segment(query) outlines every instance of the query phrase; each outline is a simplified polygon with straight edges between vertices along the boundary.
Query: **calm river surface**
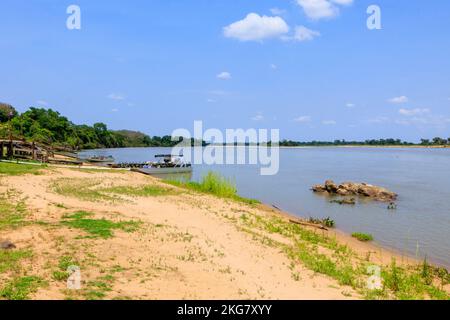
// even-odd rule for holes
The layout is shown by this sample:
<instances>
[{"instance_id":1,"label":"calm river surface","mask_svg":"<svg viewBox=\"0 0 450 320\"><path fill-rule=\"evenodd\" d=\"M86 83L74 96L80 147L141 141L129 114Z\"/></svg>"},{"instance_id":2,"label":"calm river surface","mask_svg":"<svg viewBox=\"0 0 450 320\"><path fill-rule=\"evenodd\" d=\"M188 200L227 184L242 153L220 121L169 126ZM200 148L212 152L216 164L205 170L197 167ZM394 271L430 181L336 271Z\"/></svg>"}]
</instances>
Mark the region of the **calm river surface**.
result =
<instances>
[{"instance_id":1,"label":"calm river surface","mask_svg":"<svg viewBox=\"0 0 450 320\"><path fill-rule=\"evenodd\" d=\"M412 256L426 257L435 263L450 267L450 149L370 148L298 148L280 150L280 170L276 176L260 176L259 166L243 165L234 165L194 166L193 180L198 180L210 170L218 172L236 182L239 194L245 197L254 198L271 205L275 205L284 210L301 217L330 217L336 221L338 228L348 233L361 232L372 234L378 244ZM355 206L342 206L330 203L326 197L314 194L309 189L315 184L323 183L328 179L333 179L337 183L346 181L365 182L385 187L399 194L398 209L394 211L387 210L387 204L372 202L359 203ZM119 162L138 162L153 161L155 154L170 153L170 149L160 148L130 148L86 151L85 154L111 155Z\"/></svg>"}]
</instances>

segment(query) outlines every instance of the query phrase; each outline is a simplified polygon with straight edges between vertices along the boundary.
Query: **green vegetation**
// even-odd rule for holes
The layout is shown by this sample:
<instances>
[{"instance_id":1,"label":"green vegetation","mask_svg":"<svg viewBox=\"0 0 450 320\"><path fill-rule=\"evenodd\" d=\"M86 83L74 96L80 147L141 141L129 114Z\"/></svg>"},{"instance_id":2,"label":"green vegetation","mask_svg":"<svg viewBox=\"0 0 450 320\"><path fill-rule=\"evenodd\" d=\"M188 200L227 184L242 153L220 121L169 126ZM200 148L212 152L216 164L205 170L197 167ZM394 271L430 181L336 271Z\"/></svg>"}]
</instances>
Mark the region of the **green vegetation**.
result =
<instances>
[{"instance_id":1,"label":"green vegetation","mask_svg":"<svg viewBox=\"0 0 450 320\"><path fill-rule=\"evenodd\" d=\"M335 221L329 217L322 219L318 219L310 217L309 220L310 223L321 225L325 227L332 228L336 227L335 226Z\"/></svg>"},{"instance_id":2,"label":"green vegetation","mask_svg":"<svg viewBox=\"0 0 450 320\"><path fill-rule=\"evenodd\" d=\"M32 174L36 175L40 174L40 170L45 167L43 166L24 164L19 164L3 162L0 162L0 175L5 175L14 176L28 174Z\"/></svg>"},{"instance_id":3,"label":"green vegetation","mask_svg":"<svg viewBox=\"0 0 450 320\"><path fill-rule=\"evenodd\" d=\"M104 298L105 298L108 292L112 291L112 286L115 279L113 276L108 275L108 276L101 277L93 281L88 282L87 287L83 294L86 299L89 300L100 300Z\"/></svg>"},{"instance_id":4,"label":"green vegetation","mask_svg":"<svg viewBox=\"0 0 450 320\"><path fill-rule=\"evenodd\" d=\"M18 114L14 107L11 105L3 103L0 102L0 123L3 123L7 121L11 118L14 118Z\"/></svg>"},{"instance_id":5,"label":"green vegetation","mask_svg":"<svg viewBox=\"0 0 450 320\"><path fill-rule=\"evenodd\" d=\"M369 234L359 233L354 233L353 232L352 237L355 238L360 241L365 242L373 241L373 236Z\"/></svg>"},{"instance_id":6,"label":"green vegetation","mask_svg":"<svg viewBox=\"0 0 450 320\"><path fill-rule=\"evenodd\" d=\"M230 199L241 202L253 205L259 203L259 201L251 199L244 198L238 195L236 187L234 183L216 173L210 172L198 183L190 181L188 182L172 180L165 180L166 183L191 190L199 192L211 194L223 198Z\"/></svg>"},{"instance_id":7,"label":"green vegetation","mask_svg":"<svg viewBox=\"0 0 450 320\"><path fill-rule=\"evenodd\" d=\"M114 222L109 220L103 219L92 219L88 218L95 214L87 212L80 211L66 216L64 216L63 224L73 228L84 230L86 233L90 234L89 238L101 238L105 239L113 237L113 230L117 229L122 230L126 232L133 232L137 230L140 226L140 222L134 221L128 221Z\"/></svg>"},{"instance_id":8,"label":"green vegetation","mask_svg":"<svg viewBox=\"0 0 450 320\"><path fill-rule=\"evenodd\" d=\"M86 201L91 201L93 202L101 200L110 201L114 201L118 199L101 191L103 190L93 189L100 184L100 180L90 179L77 179L61 178L54 181L51 187L57 193L61 195L69 197L74 197Z\"/></svg>"},{"instance_id":9,"label":"green vegetation","mask_svg":"<svg viewBox=\"0 0 450 320\"><path fill-rule=\"evenodd\" d=\"M58 270L54 271L52 275L53 279L57 281L60 281L67 280L70 275L67 269L71 266L75 266L80 264L76 261L76 260L69 256L64 256L59 259L58 268Z\"/></svg>"},{"instance_id":10,"label":"green vegetation","mask_svg":"<svg viewBox=\"0 0 450 320\"><path fill-rule=\"evenodd\" d=\"M263 217L252 214L243 214L237 223L238 228L252 235L255 240L259 240L266 245L279 248L285 251L288 256L292 261L291 268L294 278L299 277L294 267L299 263L317 273L326 275L336 280L339 284L349 286L368 299L433 299L446 300L450 298L448 294L443 290L444 286L450 284L450 277L445 269L431 267L425 261L423 266L413 266L401 267L396 265L394 260L390 266L381 266L381 276L383 287L379 290L367 290L367 281L372 274L369 274L368 267L374 265L369 261L360 257L347 246L338 243L336 239L325 234L296 224L290 223L279 217ZM279 242L260 233L259 230L280 235L290 240L291 244Z\"/></svg>"},{"instance_id":11,"label":"green vegetation","mask_svg":"<svg viewBox=\"0 0 450 320\"><path fill-rule=\"evenodd\" d=\"M344 140L326 141L315 141L303 142L288 140L282 140L279 144L280 146L287 147L315 146L413 146L417 145L426 146L441 146L450 145L450 138L446 139L437 137L431 140L427 139L421 139L420 144L413 143L391 138L387 139L374 139L362 141L348 141Z\"/></svg>"},{"instance_id":12,"label":"green vegetation","mask_svg":"<svg viewBox=\"0 0 450 320\"><path fill-rule=\"evenodd\" d=\"M28 258L32 256L32 252L28 250L0 250L0 273L17 269L21 260L24 259Z\"/></svg>"},{"instance_id":13,"label":"green vegetation","mask_svg":"<svg viewBox=\"0 0 450 320\"><path fill-rule=\"evenodd\" d=\"M39 287L45 284L45 283L41 278L33 276L23 276L25 277L20 277L12 279L11 281L7 283L5 287L0 290L0 297L9 300L27 300L30 298L30 294L36 292Z\"/></svg>"},{"instance_id":14,"label":"green vegetation","mask_svg":"<svg viewBox=\"0 0 450 320\"><path fill-rule=\"evenodd\" d=\"M154 197L158 196L173 195L178 193L176 191L168 188L164 188L159 186L147 185L142 187L120 186L102 189L101 191L103 192L117 194L130 196L145 197Z\"/></svg>"},{"instance_id":15,"label":"green vegetation","mask_svg":"<svg viewBox=\"0 0 450 320\"><path fill-rule=\"evenodd\" d=\"M36 108L32 107L27 111L19 115L12 106L4 104L0 104L0 137L4 138L9 137L10 127L14 137L24 138L37 142L49 144L58 147L73 149L77 150L82 149L105 148L138 147L173 147L180 141L172 141L171 136L156 137L151 137L140 132L125 130L116 131L108 130L107 125L103 123L96 123L91 126L85 125L76 125L57 112L51 109ZM9 123L10 108L15 111L12 114L12 118Z\"/></svg>"},{"instance_id":16,"label":"green vegetation","mask_svg":"<svg viewBox=\"0 0 450 320\"><path fill-rule=\"evenodd\" d=\"M7 195L2 194L4 195L0 195L0 230L19 227L25 224L24 220L26 213L26 208L25 203L21 201L16 204L14 204L11 198Z\"/></svg>"}]
</instances>

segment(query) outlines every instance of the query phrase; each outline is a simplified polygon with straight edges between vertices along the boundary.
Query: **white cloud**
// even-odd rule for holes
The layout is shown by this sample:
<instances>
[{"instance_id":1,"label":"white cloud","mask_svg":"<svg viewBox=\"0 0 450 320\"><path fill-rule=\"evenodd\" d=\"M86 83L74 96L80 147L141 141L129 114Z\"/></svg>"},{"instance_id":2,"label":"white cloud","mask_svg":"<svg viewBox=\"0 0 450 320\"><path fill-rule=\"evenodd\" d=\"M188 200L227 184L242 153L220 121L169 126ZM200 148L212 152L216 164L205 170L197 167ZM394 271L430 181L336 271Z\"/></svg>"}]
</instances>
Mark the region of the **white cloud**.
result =
<instances>
[{"instance_id":1,"label":"white cloud","mask_svg":"<svg viewBox=\"0 0 450 320\"><path fill-rule=\"evenodd\" d=\"M400 96L398 97L393 97L395 98L388 99L388 102L395 104L400 104L407 103L409 100L409 98L405 96Z\"/></svg>"},{"instance_id":2,"label":"white cloud","mask_svg":"<svg viewBox=\"0 0 450 320\"><path fill-rule=\"evenodd\" d=\"M230 80L232 77L230 73L225 71L220 73L216 76L218 79L225 80Z\"/></svg>"},{"instance_id":3,"label":"white cloud","mask_svg":"<svg viewBox=\"0 0 450 320\"><path fill-rule=\"evenodd\" d=\"M353 103L348 103L347 102L346 107L350 108L354 108L356 105Z\"/></svg>"},{"instance_id":4,"label":"white cloud","mask_svg":"<svg viewBox=\"0 0 450 320\"><path fill-rule=\"evenodd\" d=\"M368 120L369 123L378 124L386 123L390 122L390 119L388 117L378 116L378 117L371 119Z\"/></svg>"},{"instance_id":5,"label":"white cloud","mask_svg":"<svg viewBox=\"0 0 450 320\"><path fill-rule=\"evenodd\" d=\"M48 106L49 104L47 101L43 100L38 100L36 103L41 106Z\"/></svg>"},{"instance_id":6,"label":"white cloud","mask_svg":"<svg viewBox=\"0 0 450 320\"><path fill-rule=\"evenodd\" d=\"M271 64L270 67L272 70L275 70L279 67L277 65L273 64Z\"/></svg>"},{"instance_id":7,"label":"white cloud","mask_svg":"<svg viewBox=\"0 0 450 320\"><path fill-rule=\"evenodd\" d=\"M430 109L426 108L405 109L404 109L403 108L399 110L399 114L406 116L414 116L421 115L425 114L430 113Z\"/></svg>"},{"instance_id":8,"label":"white cloud","mask_svg":"<svg viewBox=\"0 0 450 320\"><path fill-rule=\"evenodd\" d=\"M307 17L314 19L331 18L337 16L339 13L339 5L349 5L353 3L353 0L296 0L296 2L303 10Z\"/></svg>"},{"instance_id":9,"label":"white cloud","mask_svg":"<svg viewBox=\"0 0 450 320\"><path fill-rule=\"evenodd\" d=\"M286 13L286 10L278 8L274 7L276 8L271 8L270 11L273 15L278 16L282 15Z\"/></svg>"},{"instance_id":10,"label":"white cloud","mask_svg":"<svg viewBox=\"0 0 450 320\"><path fill-rule=\"evenodd\" d=\"M264 120L264 116L260 113L257 114L257 115L251 118L251 120L256 121L260 121Z\"/></svg>"},{"instance_id":11,"label":"white cloud","mask_svg":"<svg viewBox=\"0 0 450 320\"><path fill-rule=\"evenodd\" d=\"M335 125L338 123L334 120L326 120L321 122L323 123L321 124L326 125Z\"/></svg>"},{"instance_id":12,"label":"white cloud","mask_svg":"<svg viewBox=\"0 0 450 320\"><path fill-rule=\"evenodd\" d=\"M112 100L121 101L125 100L125 97L122 95L120 94L112 93L108 95L107 98Z\"/></svg>"},{"instance_id":13,"label":"white cloud","mask_svg":"<svg viewBox=\"0 0 450 320\"><path fill-rule=\"evenodd\" d=\"M255 13L250 13L242 20L233 23L223 28L223 32L225 37L237 39L241 41L261 41L267 39L279 38L289 32L289 27L285 21L279 16L272 17L266 16L261 16Z\"/></svg>"},{"instance_id":14,"label":"white cloud","mask_svg":"<svg viewBox=\"0 0 450 320\"><path fill-rule=\"evenodd\" d=\"M450 124L450 118L448 117L443 116L439 115L429 115L428 113L428 115L408 117L409 118L397 120L396 123L400 125L414 125L420 127L430 126L435 128L438 129L442 129L447 128Z\"/></svg>"},{"instance_id":15,"label":"white cloud","mask_svg":"<svg viewBox=\"0 0 450 320\"><path fill-rule=\"evenodd\" d=\"M214 103L217 101L213 99L207 99L207 102L210 103Z\"/></svg>"},{"instance_id":16,"label":"white cloud","mask_svg":"<svg viewBox=\"0 0 450 320\"><path fill-rule=\"evenodd\" d=\"M295 32L293 38L294 41L300 41L298 42L306 41L310 41L317 37L321 35L320 32L309 29L303 26L298 26L295 28Z\"/></svg>"},{"instance_id":17,"label":"white cloud","mask_svg":"<svg viewBox=\"0 0 450 320\"><path fill-rule=\"evenodd\" d=\"M212 91L208 91L207 93L212 95L219 96L226 96L231 94L232 93L227 91L221 90L210 90Z\"/></svg>"},{"instance_id":18,"label":"white cloud","mask_svg":"<svg viewBox=\"0 0 450 320\"><path fill-rule=\"evenodd\" d=\"M312 120L310 116L302 116L298 117L292 120L295 122L302 123L312 122L310 121Z\"/></svg>"},{"instance_id":19,"label":"white cloud","mask_svg":"<svg viewBox=\"0 0 450 320\"><path fill-rule=\"evenodd\" d=\"M114 112L118 112L120 110L116 108L114 108L110 111Z\"/></svg>"}]
</instances>

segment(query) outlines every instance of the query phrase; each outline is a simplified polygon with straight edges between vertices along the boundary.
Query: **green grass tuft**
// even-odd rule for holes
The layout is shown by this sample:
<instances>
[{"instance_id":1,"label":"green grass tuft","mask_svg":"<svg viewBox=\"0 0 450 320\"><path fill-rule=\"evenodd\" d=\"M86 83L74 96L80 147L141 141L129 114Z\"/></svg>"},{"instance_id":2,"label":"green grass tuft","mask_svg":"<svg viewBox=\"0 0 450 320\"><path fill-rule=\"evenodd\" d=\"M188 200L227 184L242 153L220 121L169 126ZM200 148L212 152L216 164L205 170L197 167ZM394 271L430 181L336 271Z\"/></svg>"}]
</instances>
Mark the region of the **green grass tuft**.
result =
<instances>
[{"instance_id":1,"label":"green grass tuft","mask_svg":"<svg viewBox=\"0 0 450 320\"><path fill-rule=\"evenodd\" d=\"M20 260L28 258L32 256L32 252L27 250L0 250L0 273L2 273L8 271L15 270L18 268Z\"/></svg>"},{"instance_id":2,"label":"green grass tuft","mask_svg":"<svg viewBox=\"0 0 450 320\"><path fill-rule=\"evenodd\" d=\"M353 232L352 237L355 238L360 241L365 242L373 241L373 236L369 234L359 233L354 233Z\"/></svg>"},{"instance_id":3,"label":"green grass tuft","mask_svg":"<svg viewBox=\"0 0 450 320\"><path fill-rule=\"evenodd\" d=\"M184 182L180 181L166 180L165 182L176 186L186 188L194 191L211 194L217 196L221 198L225 198L253 205L260 203L259 201L242 197L237 194L237 189L234 183L216 173L212 172L208 172L208 174L202 178L201 182Z\"/></svg>"},{"instance_id":4,"label":"green grass tuft","mask_svg":"<svg viewBox=\"0 0 450 320\"><path fill-rule=\"evenodd\" d=\"M148 185L142 187L120 186L103 189L101 190L102 192L111 193L130 196L145 197L152 197L169 195L173 195L177 194L177 192L168 188L164 188L159 186Z\"/></svg>"},{"instance_id":5,"label":"green grass tuft","mask_svg":"<svg viewBox=\"0 0 450 320\"><path fill-rule=\"evenodd\" d=\"M16 164L12 163L0 162L0 175L17 176L17 175L32 174L37 175L41 174L40 170L46 167L44 166L33 165L25 164Z\"/></svg>"},{"instance_id":6,"label":"green grass tuft","mask_svg":"<svg viewBox=\"0 0 450 320\"><path fill-rule=\"evenodd\" d=\"M105 239L113 237L113 230L118 229L122 230L126 232L133 232L137 230L140 226L140 222L136 221L128 221L114 222L109 220L103 219L90 219L89 217L93 216L93 214L88 212L80 211L64 217L63 224L64 224L70 227L83 230L89 234L90 234L92 238L103 238Z\"/></svg>"},{"instance_id":7,"label":"green grass tuft","mask_svg":"<svg viewBox=\"0 0 450 320\"><path fill-rule=\"evenodd\" d=\"M16 278L7 283L0 291L0 297L9 300L26 300L30 299L30 294L35 293L40 286L44 285L44 281L41 278L33 276L23 276L25 277Z\"/></svg>"},{"instance_id":8,"label":"green grass tuft","mask_svg":"<svg viewBox=\"0 0 450 320\"><path fill-rule=\"evenodd\" d=\"M13 204L13 200L9 199L4 195L0 195L0 230L5 229L13 228L17 228L25 224L24 220L26 213L26 207L23 201L16 203L18 204Z\"/></svg>"}]
</instances>

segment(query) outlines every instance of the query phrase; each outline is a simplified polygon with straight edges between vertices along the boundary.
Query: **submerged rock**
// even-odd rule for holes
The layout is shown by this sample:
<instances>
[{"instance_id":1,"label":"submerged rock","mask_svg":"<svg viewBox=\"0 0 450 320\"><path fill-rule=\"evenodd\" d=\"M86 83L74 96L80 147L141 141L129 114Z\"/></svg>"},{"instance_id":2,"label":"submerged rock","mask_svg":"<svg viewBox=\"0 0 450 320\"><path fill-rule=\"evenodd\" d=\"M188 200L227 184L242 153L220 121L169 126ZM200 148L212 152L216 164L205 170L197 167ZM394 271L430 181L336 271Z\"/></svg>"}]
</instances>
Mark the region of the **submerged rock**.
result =
<instances>
[{"instance_id":1,"label":"submerged rock","mask_svg":"<svg viewBox=\"0 0 450 320\"><path fill-rule=\"evenodd\" d=\"M356 202L355 198L350 198L352 199L345 199L335 200L329 201L332 203L336 203L342 205L355 205L356 203Z\"/></svg>"},{"instance_id":2,"label":"submerged rock","mask_svg":"<svg viewBox=\"0 0 450 320\"><path fill-rule=\"evenodd\" d=\"M317 185L312 188L313 192L323 193L327 193L331 195L350 196L361 196L370 198L379 201L387 202L391 202L396 200L398 196L397 194L385 188L364 183L345 182L339 185L338 185L331 180L327 180L324 185Z\"/></svg>"}]
</instances>

